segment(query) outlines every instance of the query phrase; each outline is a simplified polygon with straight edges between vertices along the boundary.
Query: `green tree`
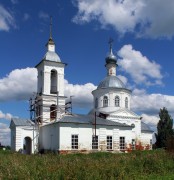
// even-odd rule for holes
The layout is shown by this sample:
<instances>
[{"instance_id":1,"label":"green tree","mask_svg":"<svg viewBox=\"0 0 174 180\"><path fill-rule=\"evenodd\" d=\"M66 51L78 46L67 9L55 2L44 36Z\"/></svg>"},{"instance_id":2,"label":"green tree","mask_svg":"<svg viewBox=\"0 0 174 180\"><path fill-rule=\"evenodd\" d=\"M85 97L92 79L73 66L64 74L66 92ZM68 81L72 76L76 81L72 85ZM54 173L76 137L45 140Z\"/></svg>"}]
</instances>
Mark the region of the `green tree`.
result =
<instances>
[{"instance_id":1,"label":"green tree","mask_svg":"<svg viewBox=\"0 0 174 180\"><path fill-rule=\"evenodd\" d=\"M172 138L173 138L172 136L174 135L173 126L173 120L169 114L168 113L167 109L165 107L162 109L160 109L159 115L160 119L157 125L157 134L155 134L156 138L156 147L161 148L166 148L167 146L167 141Z\"/></svg>"}]
</instances>

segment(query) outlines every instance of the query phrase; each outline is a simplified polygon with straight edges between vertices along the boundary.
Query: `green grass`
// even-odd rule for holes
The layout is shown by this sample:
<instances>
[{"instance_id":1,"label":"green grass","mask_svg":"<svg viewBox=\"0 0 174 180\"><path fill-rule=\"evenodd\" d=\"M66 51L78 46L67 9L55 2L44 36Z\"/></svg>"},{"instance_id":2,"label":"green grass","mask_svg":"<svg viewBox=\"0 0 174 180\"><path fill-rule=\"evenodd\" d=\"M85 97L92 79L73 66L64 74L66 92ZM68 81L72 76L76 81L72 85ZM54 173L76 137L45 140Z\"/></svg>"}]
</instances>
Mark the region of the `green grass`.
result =
<instances>
[{"instance_id":1,"label":"green grass","mask_svg":"<svg viewBox=\"0 0 174 180\"><path fill-rule=\"evenodd\" d=\"M26 155L15 153L8 151L0 151L0 179L65 179L79 179L98 180L105 179L103 180L112 179L127 179L131 180L135 179L139 180L140 179L168 179L174 179L174 154L166 152L162 150L158 151L136 151L132 153L124 154L103 153L79 154L57 155L53 154L37 155Z\"/></svg>"}]
</instances>

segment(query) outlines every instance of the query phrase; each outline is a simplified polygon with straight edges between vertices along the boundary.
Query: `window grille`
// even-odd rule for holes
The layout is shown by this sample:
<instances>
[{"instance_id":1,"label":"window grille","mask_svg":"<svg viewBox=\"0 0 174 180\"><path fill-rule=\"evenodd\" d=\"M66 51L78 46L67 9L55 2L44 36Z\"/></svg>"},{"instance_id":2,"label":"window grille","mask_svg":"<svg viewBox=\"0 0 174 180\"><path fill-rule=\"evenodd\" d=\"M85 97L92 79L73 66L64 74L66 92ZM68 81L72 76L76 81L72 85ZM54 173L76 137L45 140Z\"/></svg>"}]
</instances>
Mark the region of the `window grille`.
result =
<instances>
[{"instance_id":1,"label":"window grille","mask_svg":"<svg viewBox=\"0 0 174 180\"><path fill-rule=\"evenodd\" d=\"M112 150L112 136L107 136L107 148L108 150Z\"/></svg>"},{"instance_id":2,"label":"window grille","mask_svg":"<svg viewBox=\"0 0 174 180\"><path fill-rule=\"evenodd\" d=\"M120 137L120 150L125 150L125 137Z\"/></svg>"},{"instance_id":3,"label":"window grille","mask_svg":"<svg viewBox=\"0 0 174 180\"><path fill-rule=\"evenodd\" d=\"M74 149L78 149L78 135L72 135L71 140L71 148Z\"/></svg>"},{"instance_id":4,"label":"window grille","mask_svg":"<svg viewBox=\"0 0 174 180\"><path fill-rule=\"evenodd\" d=\"M115 99L115 106L118 107L120 106L120 100L119 96L116 96Z\"/></svg>"},{"instance_id":5,"label":"window grille","mask_svg":"<svg viewBox=\"0 0 174 180\"><path fill-rule=\"evenodd\" d=\"M98 136L93 135L92 138L92 149L98 149Z\"/></svg>"}]
</instances>

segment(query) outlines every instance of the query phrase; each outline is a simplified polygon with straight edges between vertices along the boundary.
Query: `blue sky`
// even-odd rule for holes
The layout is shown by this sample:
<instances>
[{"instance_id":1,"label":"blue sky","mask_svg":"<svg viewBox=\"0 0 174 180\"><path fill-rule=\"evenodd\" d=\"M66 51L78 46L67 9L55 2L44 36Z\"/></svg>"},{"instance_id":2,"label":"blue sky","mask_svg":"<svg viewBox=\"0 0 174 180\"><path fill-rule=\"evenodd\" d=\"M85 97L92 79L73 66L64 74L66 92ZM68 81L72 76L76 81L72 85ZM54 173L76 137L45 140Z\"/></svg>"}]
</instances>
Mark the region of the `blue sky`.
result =
<instances>
[{"instance_id":1,"label":"blue sky","mask_svg":"<svg viewBox=\"0 0 174 180\"><path fill-rule=\"evenodd\" d=\"M65 93L67 96L74 95L73 109L74 113L87 113L92 106L92 98L91 91L95 89L99 83L106 75L105 62L105 58L109 49L108 40L111 36L114 39L113 50L117 57L119 65L117 71L118 76L132 91L132 110L142 116L144 121L154 128L158 120L158 113L160 108L165 107L167 108L172 117L174 117L174 90L173 81L174 73L173 69L174 65L174 42L173 38L174 34L174 0L153 0L149 1L143 0L68 0L24 0L5 0L0 2L0 47L1 51L0 72L0 142L5 145L10 143L9 138L10 133L9 126L11 117L29 118L29 107L28 100L36 91L37 74L34 68L37 63L40 62L46 52L45 46L49 37L49 17L53 16L53 38L56 45L56 51L59 55L62 61L68 64L65 70Z\"/></svg>"}]
</instances>

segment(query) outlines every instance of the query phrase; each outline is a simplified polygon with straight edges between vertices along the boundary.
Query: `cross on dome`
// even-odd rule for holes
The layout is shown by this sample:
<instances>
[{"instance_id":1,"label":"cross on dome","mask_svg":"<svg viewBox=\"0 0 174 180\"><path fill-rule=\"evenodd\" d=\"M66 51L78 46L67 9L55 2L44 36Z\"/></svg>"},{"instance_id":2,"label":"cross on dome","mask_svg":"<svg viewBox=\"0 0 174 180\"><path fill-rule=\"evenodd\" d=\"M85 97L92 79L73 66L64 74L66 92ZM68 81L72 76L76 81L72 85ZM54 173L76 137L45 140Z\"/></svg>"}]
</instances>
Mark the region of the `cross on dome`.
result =
<instances>
[{"instance_id":1,"label":"cross on dome","mask_svg":"<svg viewBox=\"0 0 174 180\"><path fill-rule=\"evenodd\" d=\"M110 46L110 54L114 54L112 52L112 45L114 41L111 37L108 42Z\"/></svg>"}]
</instances>

